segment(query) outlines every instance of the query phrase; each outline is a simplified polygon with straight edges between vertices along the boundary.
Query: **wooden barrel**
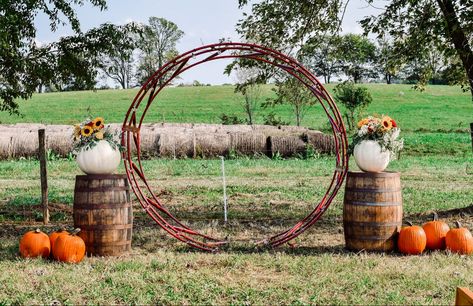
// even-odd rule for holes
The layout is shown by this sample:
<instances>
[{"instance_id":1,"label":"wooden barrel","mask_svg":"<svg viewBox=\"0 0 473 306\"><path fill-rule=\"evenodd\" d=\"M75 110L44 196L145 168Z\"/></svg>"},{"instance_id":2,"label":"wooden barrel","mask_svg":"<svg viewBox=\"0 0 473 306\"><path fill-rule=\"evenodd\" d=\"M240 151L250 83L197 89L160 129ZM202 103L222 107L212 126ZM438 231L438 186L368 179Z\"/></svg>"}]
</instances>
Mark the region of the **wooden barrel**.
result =
<instances>
[{"instance_id":1,"label":"wooden barrel","mask_svg":"<svg viewBox=\"0 0 473 306\"><path fill-rule=\"evenodd\" d=\"M354 250L389 251L395 249L397 234L402 224L402 199L400 179L400 174L395 172L367 173L363 172L348 172L345 190L343 213L344 234L347 249Z\"/></svg>"},{"instance_id":2,"label":"wooden barrel","mask_svg":"<svg viewBox=\"0 0 473 306\"><path fill-rule=\"evenodd\" d=\"M133 218L130 198L128 181L125 175L111 175L80 175L76 177L73 212L74 217L74 226L81 229L79 236L84 239L86 246L86 251L88 255L112 256L118 256L126 253L131 250L132 231L132 224Z\"/></svg>"}]
</instances>

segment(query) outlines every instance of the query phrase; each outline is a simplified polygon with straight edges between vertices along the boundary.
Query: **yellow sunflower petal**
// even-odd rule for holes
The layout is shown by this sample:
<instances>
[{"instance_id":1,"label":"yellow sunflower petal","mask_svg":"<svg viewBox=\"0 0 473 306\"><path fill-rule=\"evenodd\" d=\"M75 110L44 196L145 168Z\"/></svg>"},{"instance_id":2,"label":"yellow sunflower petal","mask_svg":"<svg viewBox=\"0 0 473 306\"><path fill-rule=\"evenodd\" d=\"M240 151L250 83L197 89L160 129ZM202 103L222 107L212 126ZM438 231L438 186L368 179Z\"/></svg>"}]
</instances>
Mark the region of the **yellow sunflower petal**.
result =
<instances>
[{"instance_id":1,"label":"yellow sunflower petal","mask_svg":"<svg viewBox=\"0 0 473 306\"><path fill-rule=\"evenodd\" d=\"M95 118L92 122L94 130L99 130L103 127L104 123L104 119L102 117L98 117L96 118Z\"/></svg>"},{"instance_id":2,"label":"yellow sunflower petal","mask_svg":"<svg viewBox=\"0 0 473 306\"><path fill-rule=\"evenodd\" d=\"M84 126L84 128L82 128L81 132L82 136L87 137L91 136L93 132L93 128L89 126Z\"/></svg>"}]
</instances>

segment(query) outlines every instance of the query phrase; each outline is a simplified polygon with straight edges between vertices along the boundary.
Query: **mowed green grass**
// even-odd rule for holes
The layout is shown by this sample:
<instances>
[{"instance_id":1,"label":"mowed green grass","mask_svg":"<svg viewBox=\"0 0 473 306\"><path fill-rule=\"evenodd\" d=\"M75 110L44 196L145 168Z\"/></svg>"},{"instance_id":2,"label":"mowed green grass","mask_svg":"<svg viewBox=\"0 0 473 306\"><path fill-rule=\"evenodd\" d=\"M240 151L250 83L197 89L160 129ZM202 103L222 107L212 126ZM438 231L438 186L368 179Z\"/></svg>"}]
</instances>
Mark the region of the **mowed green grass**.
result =
<instances>
[{"instance_id":1,"label":"mowed green grass","mask_svg":"<svg viewBox=\"0 0 473 306\"><path fill-rule=\"evenodd\" d=\"M425 92L414 91L409 85L363 84L370 89L374 102L366 109L366 114L387 114L396 119L406 140L406 154L413 155L436 154L461 155L469 154L471 150L471 138L469 132L469 123L473 121L473 104L469 93L463 92L459 87L441 86L429 86ZM19 102L22 117L12 116L0 111L0 123L36 122L50 124L74 124L83 120L89 111L94 115L103 116L107 122L122 122L125 114L139 89L112 90L35 94L32 99ZM184 87L166 88L159 94L144 118L147 123L162 122L220 123L220 114L235 115L244 120L245 116L242 105L242 96L234 93L234 86L207 86L203 87ZM315 105L306 111L302 125L315 129L325 131L329 130L328 120L320 105ZM281 105L267 109L258 108L256 112L256 123L263 123L264 116L273 111L285 121L295 125L294 113L289 105ZM274 95L269 84L263 87L262 102ZM333 95L334 84L330 84L326 86ZM344 113L344 107L339 105L341 112Z\"/></svg>"},{"instance_id":2,"label":"mowed green grass","mask_svg":"<svg viewBox=\"0 0 473 306\"><path fill-rule=\"evenodd\" d=\"M87 258L78 265L63 264L46 260L23 260L18 257L18 242L21 234L36 227L49 231L63 225L72 226L72 210L74 177L80 173L75 162L60 159L48 163L52 225L45 227L41 226L39 164L36 160L0 161L0 304L203 304L429 304L453 304L456 286L473 287L473 256L459 256L445 251L424 253L420 256L403 256L399 254L354 253L344 249L342 218L343 190L339 193L327 212L310 230L297 238L292 246L286 245L273 250L255 248L253 242L285 230L306 215L323 194L333 172L334 158L329 156L309 159L236 158L226 161L229 208L229 224L223 225L222 191L219 160L179 160L157 159L144 161L146 174L155 191L162 194L161 200L177 216L198 230L220 237L228 237L232 242L229 248L217 254L196 252L166 235L143 211L135 201L133 251L130 255L117 258ZM468 123L472 121L473 104L468 94L455 87L431 86L423 93L412 91L408 85L369 85L374 101L367 112L387 113L396 119L403 130L406 149L399 160L391 162L388 170L402 172L404 219L420 224L428 220L432 211L438 212L440 217L451 225L457 219L473 231L473 161ZM82 119L89 106L93 113L102 115L110 122L120 122L137 90L42 94L20 104L25 117L19 118L0 113L1 123L30 122L72 124ZM167 88L147 115L146 122L204 122L219 123L218 116L222 113L244 115L231 86L201 87ZM317 129L327 129L326 118L317 105L306 116L302 124ZM294 122L288 105L274 109L284 120ZM269 110L259 110L257 117L258 123ZM265 87L266 96L271 95L270 87ZM357 170L352 160L349 169Z\"/></svg>"},{"instance_id":3,"label":"mowed green grass","mask_svg":"<svg viewBox=\"0 0 473 306\"><path fill-rule=\"evenodd\" d=\"M366 113L388 114L397 120L402 128L407 131L419 130L432 132L439 131L465 130L473 119L473 105L470 94L462 91L459 87L443 86L428 86L425 92L414 91L409 85L362 84L368 88L373 97L373 101ZM0 113L0 123L37 122L52 124L73 124L81 120L87 114L88 108L92 113L105 117L108 122L122 122L125 114L139 89L129 90L106 90L36 94L29 100L19 102L22 117L10 116L6 113ZM182 122L205 123L220 123L219 117L222 113L233 114L245 119L242 103L242 96L234 93L234 86L223 86L185 87L165 88L156 98L146 116L146 122ZM320 104L308 109L302 125L321 129L327 127L327 121ZM294 116L289 105L282 105L271 109L257 109L256 114L256 123L262 123L264 115L274 110L283 120L295 124ZM262 101L274 96L270 84L263 87ZM327 88L332 95L334 84L327 84ZM342 112L344 107L339 106Z\"/></svg>"},{"instance_id":4,"label":"mowed green grass","mask_svg":"<svg viewBox=\"0 0 473 306\"><path fill-rule=\"evenodd\" d=\"M333 157L306 160L296 159L280 160L241 158L226 161L229 207L229 225L223 226L222 192L219 160L170 160L162 159L145 161L146 174L157 194L161 192L163 203L180 218L197 229L217 237L228 237L232 242L230 247L217 254L196 252L161 231L135 202L133 251L130 255L117 258L87 258L78 265L63 264L47 260L25 260L18 257L18 242L21 234L36 227L49 231L63 225L71 226L71 207L75 175L81 174L74 161L60 160L49 162L49 183L53 223L46 228L37 222L40 198L38 162L33 160L7 161L0 162L0 211L7 211L0 227L0 285L0 304L49 304L56 302L67 304L283 304L453 304L456 286L473 287L473 279L470 272L473 267L473 256L459 256L443 251L426 253L421 256L403 256L397 253L385 254L350 252L344 249L342 225L342 191L322 218L311 230L296 238L294 246L285 245L274 250L256 249L252 241L268 237L293 225L320 199L333 171ZM471 210L473 195L473 157L426 156L422 157L407 156L391 163L389 170L402 172L404 218L418 224L425 222L434 210L451 225L456 219L473 230Z\"/></svg>"}]
</instances>

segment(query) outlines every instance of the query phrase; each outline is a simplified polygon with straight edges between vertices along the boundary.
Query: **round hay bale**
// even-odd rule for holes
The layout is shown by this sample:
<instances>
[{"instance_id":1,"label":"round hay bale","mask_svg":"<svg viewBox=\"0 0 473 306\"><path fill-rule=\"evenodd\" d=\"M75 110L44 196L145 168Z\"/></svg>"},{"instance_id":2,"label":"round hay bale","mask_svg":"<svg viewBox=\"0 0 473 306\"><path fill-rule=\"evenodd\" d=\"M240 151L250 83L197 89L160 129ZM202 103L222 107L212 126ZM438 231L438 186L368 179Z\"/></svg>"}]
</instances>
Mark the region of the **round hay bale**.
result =
<instances>
[{"instance_id":1,"label":"round hay bale","mask_svg":"<svg viewBox=\"0 0 473 306\"><path fill-rule=\"evenodd\" d=\"M159 134L156 132L149 129L144 129L142 128L139 135L140 139L140 145L141 153L142 157L151 157L159 155ZM132 151L135 155L137 151L134 141L132 141Z\"/></svg>"},{"instance_id":2,"label":"round hay bale","mask_svg":"<svg viewBox=\"0 0 473 306\"><path fill-rule=\"evenodd\" d=\"M194 134L188 132L184 133L180 132L176 132L174 133L161 133L157 135L158 143L158 153L160 157L168 157L177 158L194 157Z\"/></svg>"},{"instance_id":3,"label":"round hay bale","mask_svg":"<svg viewBox=\"0 0 473 306\"><path fill-rule=\"evenodd\" d=\"M306 144L303 140L301 136L293 135L288 135L284 136L269 136L270 151L273 156L279 153L282 157L286 157L293 156L297 154L303 154L306 149Z\"/></svg>"},{"instance_id":4,"label":"round hay bale","mask_svg":"<svg viewBox=\"0 0 473 306\"><path fill-rule=\"evenodd\" d=\"M327 154L334 154L335 152L335 141L333 135L325 134L321 132L317 131L307 131L304 135L304 137L307 143L314 148L317 152Z\"/></svg>"},{"instance_id":5,"label":"round hay bale","mask_svg":"<svg viewBox=\"0 0 473 306\"><path fill-rule=\"evenodd\" d=\"M200 124L194 124L194 126L192 128L193 132L197 134L216 133L220 132L222 128L222 125L220 124L202 124L198 123Z\"/></svg>"},{"instance_id":6,"label":"round hay bale","mask_svg":"<svg viewBox=\"0 0 473 306\"><path fill-rule=\"evenodd\" d=\"M285 133L294 134L301 134L308 131L308 128L304 127L296 126L279 126L278 129L283 132Z\"/></svg>"},{"instance_id":7,"label":"round hay bale","mask_svg":"<svg viewBox=\"0 0 473 306\"><path fill-rule=\"evenodd\" d=\"M7 159L12 157L11 154L11 142L12 136L7 135L3 134L0 134L0 159Z\"/></svg>"},{"instance_id":8,"label":"round hay bale","mask_svg":"<svg viewBox=\"0 0 473 306\"><path fill-rule=\"evenodd\" d=\"M253 126L240 124L241 125L221 125L221 126L218 131L220 133L247 133L252 132L254 131Z\"/></svg>"},{"instance_id":9,"label":"round hay bale","mask_svg":"<svg viewBox=\"0 0 473 306\"><path fill-rule=\"evenodd\" d=\"M10 145L10 157L14 158L36 156L38 151L38 136L37 131L33 132L24 132L13 134L11 138Z\"/></svg>"},{"instance_id":10,"label":"round hay bale","mask_svg":"<svg viewBox=\"0 0 473 306\"><path fill-rule=\"evenodd\" d=\"M51 151L56 154L64 157L68 155L72 150L73 145L72 132L72 128L69 133L65 132L58 132L50 133L46 132L46 149ZM38 145L38 141L36 141L37 147Z\"/></svg>"},{"instance_id":11,"label":"round hay bale","mask_svg":"<svg viewBox=\"0 0 473 306\"><path fill-rule=\"evenodd\" d=\"M249 132L245 133L230 133L230 146L231 150L239 154L245 155L266 154L269 152L269 148L267 144L267 136L263 134L259 133L254 133Z\"/></svg>"},{"instance_id":12,"label":"round hay bale","mask_svg":"<svg viewBox=\"0 0 473 306\"><path fill-rule=\"evenodd\" d=\"M222 156L227 156L229 152L230 146L230 134L210 133L195 133L195 156L204 158Z\"/></svg>"}]
</instances>

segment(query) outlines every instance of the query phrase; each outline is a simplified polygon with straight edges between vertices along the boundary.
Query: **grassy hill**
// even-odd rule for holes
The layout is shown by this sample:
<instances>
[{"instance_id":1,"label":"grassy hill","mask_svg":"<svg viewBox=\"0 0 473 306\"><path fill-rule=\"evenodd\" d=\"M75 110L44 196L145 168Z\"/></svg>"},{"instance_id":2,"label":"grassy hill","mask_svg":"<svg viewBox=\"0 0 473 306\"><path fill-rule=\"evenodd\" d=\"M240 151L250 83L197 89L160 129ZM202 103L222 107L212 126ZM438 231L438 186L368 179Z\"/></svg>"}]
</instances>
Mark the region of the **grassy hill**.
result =
<instances>
[{"instance_id":1,"label":"grassy hill","mask_svg":"<svg viewBox=\"0 0 473 306\"><path fill-rule=\"evenodd\" d=\"M294 240L292 244L269 250L256 248L251 242L287 229L310 211L323 195L332 176L334 156L324 156L308 159L235 158L225 163L229 209L229 223L223 226L221 175L220 160L188 159L184 160L156 159L144 161L147 178L162 201L177 217L198 230L219 237L229 237L233 245L217 254L195 252L176 240L170 238L147 217L133 196L134 208L133 250L130 255L113 258L87 257L78 265L64 264L48 260L19 260L18 243L21 234L38 227L48 232L61 226L71 227L74 179L80 172L75 161L51 157L48 166L48 178L51 225L42 226L39 162L34 159L0 160L0 283L5 290L0 290L0 304L212 304L216 301L220 304L422 304L453 304L456 286L473 287L473 279L470 272L473 267L473 256L461 256L445 251L429 251L420 256L403 256L397 253L382 254L362 252L350 252L344 249L342 218L343 191L339 192L326 214L308 231ZM402 172L404 219L420 225L430 219L432 210L438 212L439 217L451 225L458 220L468 228L473 229L472 199L473 195L473 159L468 125L473 119L473 105L469 96L456 87L430 86L425 93L414 92L408 85L388 85L369 84L374 100L367 113L386 113L398 120L407 147L400 160L393 161L387 170ZM30 100L20 102L21 117L13 117L0 112L1 123L33 122L72 124L82 120L88 109L112 122L120 123L137 89L131 90L37 94ZM147 122L204 122L219 123L220 113L235 114L243 118L241 105L231 86L168 88L158 98L147 118ZM328 125L320 106L316 106L305 117L303 125L324 130ZM289 106L281 106L273 110L285 120L294 122ZM260 110L257 115L258 123L269 110ZM271 96L271 88L266 86L265 97ZM349 169L357 169L352 158Z\"/></svg>"},{"instance_id":2,"label":"grassy hill","mask_svg":"<svg viewBox=\"0 0 473 306\"><path fill-rule=\"evenodd\" d=\"M388 114L397 120L406 140L406 153L411 154L467 154L471 152L471 143L469 133L469 122L473 122L473 105L469 94L463 92L459 87L441 86L429 86L425 92L414 91L409 85L366 84L374 98L366 113ZM89 110L95 115L101 115L109 122L121 122L138 89L110 90L36 94L32 99L20 102L21 117L13 116L0 112L0 123L39 122L51 124L73 124L82 120ZM145 122L175 122L220 123L219 116L223 113L230 115L234 114L243 119L245 115L243 111L241 95L235 94L233 86L211 86L207 87L185 87L167 88L158 95L146 117ZM303 120L303 125L320 130L327 130L328 122L320 105L315 105L306 114ZM256 123L263 123L263 116L273 111L285 121L295 124L294 116L289 105L283 105L270 109L258 109L256 113ZM264 87L262 100L273 96L270 85ZM332 94L334 85L330 84L326 87ZM342 112L345 110L340 106Z\"/></svg>"}]
</instances>

